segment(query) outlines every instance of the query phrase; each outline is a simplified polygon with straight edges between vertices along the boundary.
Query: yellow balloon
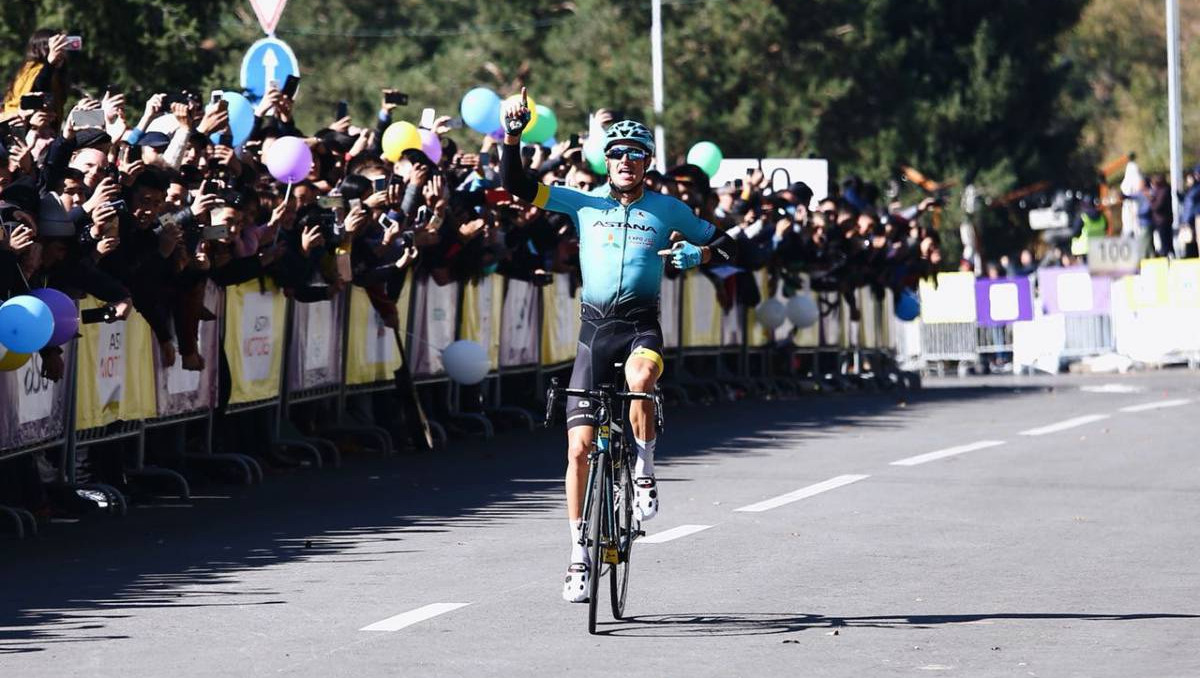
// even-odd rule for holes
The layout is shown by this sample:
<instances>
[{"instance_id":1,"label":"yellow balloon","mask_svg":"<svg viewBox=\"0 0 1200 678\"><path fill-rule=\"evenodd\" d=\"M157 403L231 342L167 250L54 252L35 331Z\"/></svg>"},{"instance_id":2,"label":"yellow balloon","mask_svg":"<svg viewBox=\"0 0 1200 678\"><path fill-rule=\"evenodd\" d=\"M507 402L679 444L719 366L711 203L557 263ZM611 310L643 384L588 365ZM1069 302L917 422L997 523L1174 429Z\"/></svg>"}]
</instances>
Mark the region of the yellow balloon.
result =
<instances>
[{"instance_id":1,"label":"yellow balloon","mask_svg":"<svg viewBox=\"0 0 1200 678\"><path fill-rule=\"evenodd\" d=\"M405 150L415 149L420 150L422 146L422 141L417 127L408 122L403 121L393 123L385 130L382 140L382 146L385 158L392 162L398 161Z\"/></svg>"},{"instance_id":2,"label":"yellow balloon","mask_svg":"<svg viewBox=\"0 0 1200 678\"><path fill-rule=\"evenodd\" d=\"M538 118L538 114L536 108L536 103L533 97L527 94L526 99L527 105L530 112L530 119L525 129L528 129L534 126ZM506 99L506 102L520 103L521 94L514 94ZM501 127L503 130L503 112L501 112Z\"/></svg>"},{"instance_id":3,"label":"yellow balloon","mask_svg":"<svg viewBox=\"0 0 1200 678\"><path fill-rule=\"evenodd\" d=\"M0 345L0 371L13 371L23 366L30 359L32 354L28 353L14 353L10 352L2 345Z\"/></svg>"}]
</instances>

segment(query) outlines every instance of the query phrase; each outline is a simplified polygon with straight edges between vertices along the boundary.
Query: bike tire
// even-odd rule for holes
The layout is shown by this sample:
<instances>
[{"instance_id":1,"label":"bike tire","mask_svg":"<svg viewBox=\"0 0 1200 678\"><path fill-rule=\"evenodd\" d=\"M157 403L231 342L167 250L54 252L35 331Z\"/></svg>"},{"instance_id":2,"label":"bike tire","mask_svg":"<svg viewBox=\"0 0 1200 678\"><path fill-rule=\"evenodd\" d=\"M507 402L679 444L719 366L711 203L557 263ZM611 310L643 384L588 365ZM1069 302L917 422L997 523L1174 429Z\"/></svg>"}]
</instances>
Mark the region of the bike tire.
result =
<instances>
[{"instance_id":1,"label":"bike tire","mask_svg":"<svg viewBox=\"0 0 1200 678\"><path fill-rule=\"evenodd\" d=\"M614 481L614 489L619 488L620 504L615 507L616 523L614 531L618 546L618 563L610 567L610 595L613 618L620 620L625 618L625 611L632 549L636 536L633 515L633 498L634 489L631 472L627 462L617 471L618 478Z\"/></svg>"},{"instance_id":2,"label":"bike tire","mask_svg":"<svg viewBox=\"0 0 1200 678\"><path fill-rule=\"evenodd\" d=\"M588 623L589 634L596 634L599 584L603 571L603 537L605 530L601 527L607 522L605 494L609 492L610 476L607 454L601 451L593 461L596 466L591 493L589 516L587 525L588 535L588 545L593 571L589 580Z\"/></svg>"}]
</instances>

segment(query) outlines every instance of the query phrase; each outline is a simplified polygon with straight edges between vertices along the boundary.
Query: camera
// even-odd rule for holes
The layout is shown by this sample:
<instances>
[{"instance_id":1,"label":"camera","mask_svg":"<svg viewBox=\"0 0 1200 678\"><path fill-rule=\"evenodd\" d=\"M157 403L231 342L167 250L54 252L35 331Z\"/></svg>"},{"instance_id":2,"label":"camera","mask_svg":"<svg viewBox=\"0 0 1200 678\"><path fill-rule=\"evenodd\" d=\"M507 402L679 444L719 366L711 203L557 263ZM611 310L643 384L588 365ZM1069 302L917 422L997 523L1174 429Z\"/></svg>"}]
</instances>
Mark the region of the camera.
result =
<instances>
[{"instance_id":1,"label":"camera","mask_svg":"<svg viewBox=\"0 0 1200 678\"><path fill-rule=\"evenodd\" d=\"M394 90L384 90L384 99L386 103L397 105L407 105L409 100L408 94Z\"/></svg>"},{"instance_id":2,"label":"camera","mask_svg":"<svg viewBox=\"0 0 1200 678\"><path fill-rule=\"evenodd\" d=\"M66 38L65 50L70 51L82 51L82 37L77 35L68 35Z\"/></svg>"},{"instance_id":3,"label":"camera","mask_svg":"<svg viewBox=\"0 0 1200 678\"><path fill-rule=\"evenodd\" d=\"M25 94L20 97L19 107L23 110L39 111L45 108L47 104L46 98L44 94Z\"/></svg>"}]
</instances>

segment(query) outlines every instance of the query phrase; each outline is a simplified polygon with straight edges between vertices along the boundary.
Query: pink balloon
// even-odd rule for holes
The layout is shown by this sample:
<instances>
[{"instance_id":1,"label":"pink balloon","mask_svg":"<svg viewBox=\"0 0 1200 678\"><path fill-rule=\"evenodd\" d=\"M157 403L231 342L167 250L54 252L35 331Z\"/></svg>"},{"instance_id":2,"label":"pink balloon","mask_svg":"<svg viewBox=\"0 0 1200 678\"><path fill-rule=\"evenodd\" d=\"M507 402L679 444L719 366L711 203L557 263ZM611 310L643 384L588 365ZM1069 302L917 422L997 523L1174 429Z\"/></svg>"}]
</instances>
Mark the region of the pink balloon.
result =
<instances>
[{"instance_id":1,"label":"pink balloon","mask_svg":"<svg viewBox=\"0 0 1200 678\"><path fill-rule=\"evenodd\" d=\"M431 130L423 129L418 130L422 140L422 150L425 154L434 164L438 164L442 156L442 148L439 136Z\"/></svg>"},{"instance_id":2,"label":"pink balloon","mask_svg":"<svg viewBox=\"0 0 1200 678\"><path fill-rule=\"evenodd\" d=\"M308 175L313 163L312 153L304 139L297 137L282 137L275 140L268 149L266 155L266 165L271 175L280 182L289 183L295 183L304 180Z\"/></svg>"}]
</instances>

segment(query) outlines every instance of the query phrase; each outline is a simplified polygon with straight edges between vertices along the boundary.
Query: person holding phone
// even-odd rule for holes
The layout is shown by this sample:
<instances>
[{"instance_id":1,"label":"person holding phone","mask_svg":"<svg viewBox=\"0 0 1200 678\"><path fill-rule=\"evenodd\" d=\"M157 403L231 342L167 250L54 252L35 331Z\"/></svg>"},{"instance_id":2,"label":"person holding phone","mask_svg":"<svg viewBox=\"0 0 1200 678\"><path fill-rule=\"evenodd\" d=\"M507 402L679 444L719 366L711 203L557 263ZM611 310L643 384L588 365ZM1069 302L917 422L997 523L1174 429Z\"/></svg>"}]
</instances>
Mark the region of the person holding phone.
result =
<instances>
[{"instance_id":1,"label":"person holding phone","mask_svg":"<svg viewBox=\"0 0 1200 678\"><path fill-rule=\"evenodd\" d=\"M48 29L39 29L32 34L27 44L24 60L7 88L4 99L4 113L14 113L19 110L21 97L32 92L41 92L47 96L46 109L55 115L57 120L62 120L63 108L69 87L63 69L71 45L66 34Z\"/></svg>"},{"instance_id":2,"label":"person holding phone","mask_svg":"<svg viewBox=\"0 0 1200 678\"><path fill-rule=\"evenodd\" d=\"M537 183L524 170L519 137L531 119L524 87L520 99L504 102L502 112L505 134L501 158L502 185L514 196L543 209L568 215L578 230L582 279L582 318L578 351L570 383L571 388L587 389L610 380L613 363L622 362L629 390L651 393L663 371L662 351L663 341L659 320L659 296L665 259L682 270L705 263L733 261L735 243L712 224L695 216L689 207L675 198L645 191L644 178L656 151L653 133L640 122L625 119L608 126L603 138L609 181L589 192ZM572 536L572 551L562 597L569 602L583 602L593 567L580 540L582 508L587 476L587 458L594 441L597 403L570 397L567 404L568 447L566 480L567 512ZM638 456L635 471L635 512L637 520L650 520L658 511L657 487L654 475L655 420L652 402L631 402L630 420ZM672 244L672 232L680 233L684 238Z\"/></svg>"}]
</instances>

